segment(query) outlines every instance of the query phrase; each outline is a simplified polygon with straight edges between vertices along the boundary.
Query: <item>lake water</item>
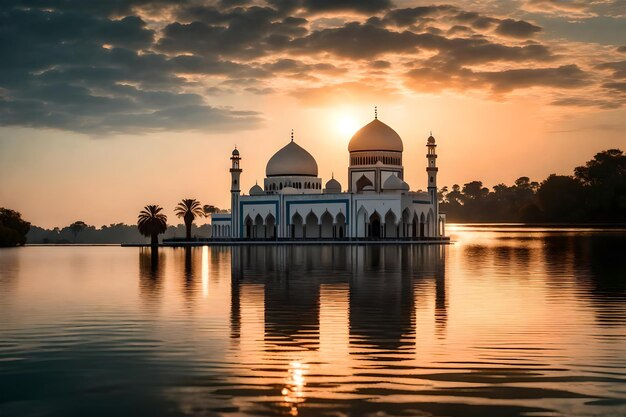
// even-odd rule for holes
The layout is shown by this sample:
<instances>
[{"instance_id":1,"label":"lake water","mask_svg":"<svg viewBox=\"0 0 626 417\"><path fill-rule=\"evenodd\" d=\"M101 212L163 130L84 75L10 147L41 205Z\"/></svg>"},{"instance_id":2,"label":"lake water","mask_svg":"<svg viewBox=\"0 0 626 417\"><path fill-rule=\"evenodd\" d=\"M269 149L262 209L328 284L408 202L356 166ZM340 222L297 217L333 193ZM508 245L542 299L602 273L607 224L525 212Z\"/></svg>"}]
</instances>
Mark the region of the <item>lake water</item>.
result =
<instances>
[{"instance_id":1,"label":"lake water","mask_svg":"<svg viewBox=\"0 0 626 417\"><path fill-rule=\"evenodd\" d=\"M162 249L154 261L147 249L112 247L27 247L0 251L0 416L362 416L626 416L626 231L582 229L543 229L449 226L455 244L448 246L265 246Z\"/></svg>"}]
</instances>

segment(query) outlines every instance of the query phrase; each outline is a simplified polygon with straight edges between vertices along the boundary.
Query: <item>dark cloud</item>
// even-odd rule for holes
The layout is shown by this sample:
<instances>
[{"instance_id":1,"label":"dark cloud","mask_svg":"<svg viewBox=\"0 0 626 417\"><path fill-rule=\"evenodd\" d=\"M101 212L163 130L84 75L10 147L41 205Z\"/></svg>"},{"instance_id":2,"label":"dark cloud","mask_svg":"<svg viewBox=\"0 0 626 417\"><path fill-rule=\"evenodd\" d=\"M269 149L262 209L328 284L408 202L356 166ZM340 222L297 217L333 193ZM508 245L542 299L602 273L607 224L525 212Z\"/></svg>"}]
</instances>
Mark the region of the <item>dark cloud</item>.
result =
<instances>
[{"instance_id":1,"label":"dark cloud","mask_svg":"<svg viewBox=\"0 0 626 417\"><path fill-rule=\"evenodd\" d=\"M0 70L0 124L10 126L47 127L102 134L107 132L194 128L200 126L201 119L214 124L219 129L247 128L261 122L258 114L242 114L230 109L221 109L207 105L201 96L183 91L192 84L178 74L192 72L202 66L202 74L236 74L240 76L263 76L263 70L232 62L199 58L203 62L194 62L194 57L172 57L148 51L155 39L155 33L137 16L110 18L103 16L113 9L102 10L102 17L91 11L69 10L72 2L60 2L47 10L8 8L0 11L0 55L4 59ZM191 114L207 113L194 124L188 119L175 120L172 116L178 109L186 109ZM50 2L40 2L48 7Z\"/></svg>"},{"instance_id":2,"label":"dark cloud","mask_svg":"<svg viewBox=\"0 0 626 417\"><path fill-rule=\"evenodd\" d=\"M190 0L107 0L103 1L93 0L19 0L10 2L17 8L28 9L33 10L37 9L78 13L86 13L106 17L133 14L136 8L144 8L149 9L178 6L193 2Z\"/></svg>"},{"instance_id":3,"label":"dark cloud","mask_svg":"<svg viewBox=\"0 0 626 417\"><path fill-rule=\"evenodd\" d=\"M565 97L552 101L550 104L558 106L590 107L594 107L604 109L615 109L620 107L624 104L624 100L620 101L615 100L597 99L585 97Z\"/></svg>"},{"instance_id":4,"label":"dark cloud","mask_svg":"<svg viewBox=\"0 0 626 417\"><path fill-rule=\"evenodd\" d=\"M370 63L370 67L376 69L380 70L382 69L386 69L391 67L391 63L389 61L381 60L375 60Z\"/></svg>"},{"instance_id":5,"label":"dark cloud","mask_svg":"<svg viewBox=\"0 0 626 417\"><path fill-rule=\"evenodd\" d=\"M349 11L359 13L376 13L391 8L392 4L390 0L270 0L267 2L278 10L289 13L299 10L304 10L311 13L339 11Z\"/></svg>"},{"instance_id":6,"label":"dark cloud","mask_svg":"<svg viewBox=\"0 0 626 417\"><path fill-rule=\"evenodd\" d=\"M602 87L608 89L618 91L616 92L626 93L626 81L622 82L610 82L602 84Z\"/></svg>"},{"instance_id":7,"label":"dark cloud","mask_svg":"<svg viewBox=\"0 0 626 417\"><path fill-rule=\"evenodd\" d=\"M541 27L537 26L525 21L521 20L506 19L499 22L495 32L501 35L506 36L517 38L526 38L531 37L535 34L541 31Z\"/></svg>"},{"instance_id":8,"label":"dark cloud","mask_svg":"<svg viewBox=\"0 0 626 417\"><path fill-rule=\"evenodd\" d=\"M600 64L595 67L602 70L610 70L612 73L612 77L616 79L626 79L626 59L621 61L608 62Z\"/></svg>"},{"instance_id":9,"label":"dark cloud","mask_svg":"<svg viewBox=\"0 0 626 417\"><path fill-rule=\"evenodd\" d=\"M223 94L270 94L278 90L293 94L307 104L338 100L369 100L376 96L395 98L399 92L390 86L389 77L410 68L404 79L410 88L421 91L480 89L498 94L538 86L567 90L591 85L621 105L626 71L624 61L617 60L592 67L594 77L562 56L554 56L547 43L531 40L542 28L526 21L495 17L450 5L439 5L394 9L391 0L213 0L120 0L98 1L68 0L10 0L0 11L0 125L46 127L104 134L108 132L206 128L225 130L258 126L262 121L260 114L210 105L208 96ZM570 100L605 108L606 104L574 94L552 101L559 106ZM353 70L367 71L368 80L354 81ZM310 83L307 89L290 90L289 82ZM538 7L541 1L526 1ZM559 6L560 1L544 1ZM615 52L626 52L625 46Z\"/></svg>"},{"instance_id":10,"label":"dark cloud","mask_svg":"<svg viewBox=\"0 0 626 417\"><path fill-rule=\"evenodd\" d=\"M435 68L426 67L413 69L406 74L406 81L408 86L417 91L433 91L479 89L487 88L496 93L505 93L519 89L535 87L547 87L565 89L570 89L590 85L589 74L585 72L575 65L564 65L564 66L544 68L527 68L485 72L479 72L464 68L454 70L442 71Z\"/></svg>"},{"instance_id":11,"label":"dark cloud","mask_svg":"<svg viewBox=\"0 0 626 417\"><path fill-rule=\"evenodd\" d=\"M621 46L617 48L617 51L621 53L626 53L626 44L625 46Z\"/></svg>"},{"instance_id":12,"label":"dark cloud","mask_svg":"<svg viewBox=\"0 0 626 417\"><path fill-rule=\"evenodd\" d=\"M156 46L158 50L169 53L190 53L208 56L229 56L241 59L250 59L262 56L270 52L281 48L293 39L306 34L308 30L303 26L307 23L306 19L282 16L277 10L267 7L254 6L247 8L238 8L225 12L221 12L216 9L200 7L182 10L179 14L183 20L191 20L194 16L200 19L185 23L175 22L166 26Z\"/></svg>"},{"instance_id":13,"label":"dark cloud","mask_svg":"<svg viewBox=\"0 0 626 417\"><path fill-rule=\"evenodd\" d=\"M589 84L589 74L580 69L577 65L565 65L553 68L534 68L514 69L502 71L488 72L478 73L479 78L490 85L491 89L497 92L506 92L522 88L534 87L539 86L569 89L584 86Z\"/></svg>"},{"instance_id":14,"label":"dark cloud","mask_svg":"<svg viewBox=\"0 0 626 417\"><path fill-rule=\"evenodd\" d=\"M303 0L302 3L304 7L310 11L354 11L364 13L374 13L391 8L392 4L390 0Z\"/></svg>"},{"instance_id":15,"label":"dark cloud","mask_svg":"<svg viewBox=\"0 0 626 417\"><path fill-rule=\"evenodd\" d=\"M412 53L422 49L440 53L432 59L440 64L444 62L455 66L500 61L548 61L554 58L546 46L539 44L531 44L523 46L509 46L504 44L494 43L482 37L460 38L448 38L439 34L427 33L421 33L417 34L411 31L398 32L374 25L351 22L342 27L315 31L303 38L297 39L289 43L288 50L301 54L327 52L340 57L355 59L367 59L374 58L380 55L394 53Z\"/></svg>"},{"instance_id":16,"label":"dark cloud","mask_svg":"<svg viewBox=\"0 0 626 417\"><path fill-rule=\"evenodd\" d=\"M375 25L363 24L356 22L351 22L340 28L333 28L315 31L305 37L293 40L288 47L292 51L303 54L325 52L329 52L342 57L361 59L374 57L378 55L392 53L414 52L419 44L419 35L408 31L398 32L388 30Z\"/></svg>"},{"instance_id":17,"label":"dark cloud","mask_svg":"<svg viewBox=\"0 0 626 417\"><path fill-rule=\"evenodd\" d=\"M448 5L441 5L437 6L433 5L434 6L423 6L412 8L407 8L391 10L385 17L386 22L399 26L410 26L415 24L419 21L423 21L425 19L431 20L432 18L453 12L458 12L458 8Z\"/></svg>"},{"instance_id":18,"label":"dark cloud","mask_svg":"<svg viewBox=\"0 0 626 417\"><path fill-rule=\"evenodd\" d=\"M269 73L273 74L280 73L305 75L308 73L316 73L339 74L344 73L347 71L329 63L325 63L307 64L297 60L291 59L282 59L263 65L263 68Z\"/></svg>"}]
</instances>

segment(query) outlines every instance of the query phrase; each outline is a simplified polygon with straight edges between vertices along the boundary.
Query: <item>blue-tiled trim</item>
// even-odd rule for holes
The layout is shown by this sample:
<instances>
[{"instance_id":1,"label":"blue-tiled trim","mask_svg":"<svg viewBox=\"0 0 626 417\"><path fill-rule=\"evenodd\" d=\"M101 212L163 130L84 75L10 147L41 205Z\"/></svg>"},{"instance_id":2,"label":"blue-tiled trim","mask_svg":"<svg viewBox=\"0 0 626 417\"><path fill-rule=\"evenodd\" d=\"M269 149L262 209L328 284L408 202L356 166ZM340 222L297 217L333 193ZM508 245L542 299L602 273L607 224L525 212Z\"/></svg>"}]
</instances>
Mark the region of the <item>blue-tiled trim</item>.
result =
<instances>
[{"instance_id":1,"label":"blue-tiled trim","mask_svg":"<svg viewBox=\"0 0 626 417\"><path fill-rule=\"evenodd\" d=\"M296 205L301 204L315 204L344 203L345 207L345 213L344 213L346 220L346 225L348 225L350 217L349 207L349 201L351 200L345 199L334 199L330 200L303 200L287 201L286 204L287 213L286 220L286 224L289 225L291 217L291 206L292 204Z\"/></svg>"},{"instance_id":2,"label":"blue-tiled trim","mask_svg":"<svg viewBox=\"0 0 626 417\"><path fill-rule=\"evenodd\" d=\"M279 201L275 200L251 201L240 201L239 207L240 227L240 236L243 236L243 218L244 220L243 211L243 205L254 205L273 204L275 205L276 221L276 225L280 225L280 220Z\"/></svg>"}]
</instances>

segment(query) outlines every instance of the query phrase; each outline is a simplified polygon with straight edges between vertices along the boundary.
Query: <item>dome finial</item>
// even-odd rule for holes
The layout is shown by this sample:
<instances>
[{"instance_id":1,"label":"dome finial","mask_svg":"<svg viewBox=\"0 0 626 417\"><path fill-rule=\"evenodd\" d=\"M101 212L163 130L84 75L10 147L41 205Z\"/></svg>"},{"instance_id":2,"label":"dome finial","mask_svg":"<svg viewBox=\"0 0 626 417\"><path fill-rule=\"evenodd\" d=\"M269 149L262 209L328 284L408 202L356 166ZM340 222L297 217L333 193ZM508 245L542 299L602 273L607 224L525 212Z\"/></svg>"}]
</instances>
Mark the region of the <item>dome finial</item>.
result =
<instances>
[{"instance_id":1,"label":"dome finial","mask_svg":"<svg viewBox=\"0 0 626 417\"><path fill-rule=\"evenodd\" d=\"M378 117L377 106L375 106L375 118L377 121Z\"/></svg>"},{"instance_id":2,"label":"dome finial","mask_svg":"<svg viewBox=\"0 0 626 417\"><path fill-rule=\"evenodd\" d=\"M294 140L294 129L291 129L291 142L295 141Z\"/></svg>"},{"instance_id":3,"label":"dome finial","mask_svg":"<svg viewBox=\"0 0 626 417\"><path fill-rule=\"evenodd\" d=\"M334 179L334 172L335 171L331 172L331 178Z\"/></svg>"}]
</instances>

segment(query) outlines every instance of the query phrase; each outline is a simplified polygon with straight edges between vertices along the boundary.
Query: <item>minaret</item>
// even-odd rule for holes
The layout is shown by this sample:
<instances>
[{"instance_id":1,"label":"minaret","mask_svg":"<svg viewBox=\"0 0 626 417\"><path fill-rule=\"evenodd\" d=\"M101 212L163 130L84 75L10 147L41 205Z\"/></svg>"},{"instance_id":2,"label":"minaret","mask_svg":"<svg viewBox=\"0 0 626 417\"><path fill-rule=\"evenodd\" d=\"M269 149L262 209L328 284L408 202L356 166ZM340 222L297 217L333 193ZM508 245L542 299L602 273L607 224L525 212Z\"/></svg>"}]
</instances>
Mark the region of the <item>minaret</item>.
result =
<instances>
[{"instance_id":1,"label":"minaret","mask_svg":"<svg viewBox=\"0 0 626 417\"><path fill-rule=\"evenodd\" d=\"M427 156L428 164L426 169L428 177L428 191L434 210L434 229L433 227L434 236L438 236L439 226L438 228L439 211L438 206L437 183L437 175L438 169L436 165L436 157L437 159L435 138L433 137L431 132L427 140Z\"/></svg>"},{"instance_id":2,"label":"minaret","mask_svg":"<svg viewBox=\"0 0 626 417\"><path fill-rule=\"evenodd\" d=\"M231 238L239 238L239 210L240 188L240 177L242 170L240 167L240 159L239 152L235 146L230 159L231 161L231 167L230 171L231 175Z\"/></svg>"}]
</instances>

